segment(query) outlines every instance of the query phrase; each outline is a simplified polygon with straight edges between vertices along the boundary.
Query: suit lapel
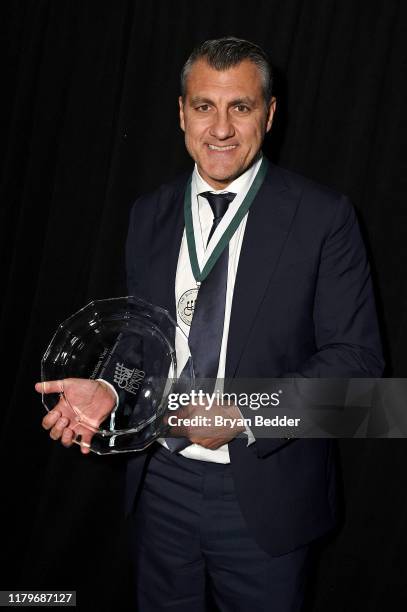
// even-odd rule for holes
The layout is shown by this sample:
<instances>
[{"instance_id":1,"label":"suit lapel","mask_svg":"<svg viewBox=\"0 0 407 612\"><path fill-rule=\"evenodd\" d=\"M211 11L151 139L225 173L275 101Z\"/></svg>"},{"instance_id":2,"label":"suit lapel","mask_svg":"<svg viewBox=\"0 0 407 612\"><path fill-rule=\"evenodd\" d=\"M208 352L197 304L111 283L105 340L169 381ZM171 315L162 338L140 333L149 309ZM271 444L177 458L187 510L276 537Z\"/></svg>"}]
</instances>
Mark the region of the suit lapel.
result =
<instances>
[{"instance_id":1,"label":"suit lapel","mask_svg":"<svg viewBox=\"0 0 407 612\"><path fill-rule=\"evenodd\" d=\"M177 184L175 189L169 197L164 196L160 199L154 224L153 237L150 254L150 276L149 283L151 299L154 304L159 305L167 309L175 321L176 319L175 292L175 281L178 258L184 227L183 203L185 190L188 177L182 177Z\"/></svg>"},{"instance_id":2,"label":"suit lapel","mask_svg":"<svg viewBox=\"0 0 407 612\"><path fill-rule=\"evenodd\" d=\"M230 379L235 375L251 329L287 238L298 202L298 195L293 193L288 187L283 175L277 167L271 165L264 182L250 208L241 251L234 292L229 333L225 376Z\"/></svg>"}]
</instances>

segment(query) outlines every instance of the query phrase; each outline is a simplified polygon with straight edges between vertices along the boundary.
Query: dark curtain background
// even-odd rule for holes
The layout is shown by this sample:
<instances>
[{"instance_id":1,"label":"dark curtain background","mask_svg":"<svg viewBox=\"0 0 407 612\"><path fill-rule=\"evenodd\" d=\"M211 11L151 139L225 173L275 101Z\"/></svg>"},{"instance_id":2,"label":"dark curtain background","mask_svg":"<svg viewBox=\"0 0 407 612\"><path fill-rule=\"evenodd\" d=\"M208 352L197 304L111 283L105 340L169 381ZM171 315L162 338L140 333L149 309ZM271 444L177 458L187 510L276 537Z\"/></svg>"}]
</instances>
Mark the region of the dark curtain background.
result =
<instances>
[{"instance_id":1,"label":"dark curtain background","mask_svg":"<svg viewBox=\"0 0 407 612\"><path fill-rule=\"evenodd\" d=\"M1 547L4 557L0 575L1 589L77 589L80 610L131 610L132 580L121 510L123 458L82 457L76 447L67 450L52 442L39 426L44 411L32 385L40 377L40 359L58 323L92 299L123 295L123 249L129 210L135 197L193 166L185 153L177 116L178 74L193 45L209 37L235 35L256 41L269 51L277 70L278 117L265 151L274 161L350 195L359 214L371 258L389 376L406 376L407 329L406 150L405 141L407 4L397 0L259 0L252 2L171 0L2 0L0 11L2 36L1 101L1 313L2 363L1 442L2 494ZM313 610L318 612L403 610L407 603L407 491L405 473L407 446L404 440L348 441L340 442L347 515L343 529L325 542L316 580Z\"/></svg>"}]
</instances>

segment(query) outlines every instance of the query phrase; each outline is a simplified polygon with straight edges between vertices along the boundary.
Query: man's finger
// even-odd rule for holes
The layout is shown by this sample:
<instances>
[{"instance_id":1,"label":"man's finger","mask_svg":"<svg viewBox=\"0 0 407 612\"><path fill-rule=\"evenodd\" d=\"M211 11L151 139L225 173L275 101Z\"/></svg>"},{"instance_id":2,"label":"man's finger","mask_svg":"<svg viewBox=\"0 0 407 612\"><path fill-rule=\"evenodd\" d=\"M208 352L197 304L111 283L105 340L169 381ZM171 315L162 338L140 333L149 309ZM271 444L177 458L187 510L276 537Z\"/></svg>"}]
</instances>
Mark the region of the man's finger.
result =
<instances>
[{"instance_id":1,"label":"man's finger","mask_svg":"<svg viewBox=\"0 0 407 612\"><path fill-rule=\"evenodd\" d=\"M80 444L81 448L81 452L84 454L89 454L90 452L90 446L94 433L88 430L84 430L81 436L81 440Z\"/></svg>"},{"instance_id":2,"label":"man's finger","mask_svg":"<svg viewBox=\"0 0 407 612\"><path fill-rule=\"evenodd\" d=\"M72 427L74 437L73 441L81 446L81 452L84 454L88 454L90 451L90 446L92 438L93 438L94 432L88 429L81 424L77 424Z\"/></svg>"},{"instance_id":3,"label":"man's finger","mask_svg":"<svg viewBox=\"0 0 407 612\"><path fill-rule=\"evenodd\" d=\"M65 417L60 417L50 431L50 436L53 440L57 440L61 437L64 430L67 426L69 424L69 420Z\"/></svg>"},{"instance_id":4,"label":"man's finger","mask_svg":"<svg viewBox=\"0 0 407 612\"><path fill-rule=\"evenodd\" d=\"M53 408L42 420L42 427L47 430L54 426L55 424L61 416L61 411L54 409Z\"/></svg>"},{"instance_id":5,"label":"man's finger","mask_svg":"<svg viewBox=\"0 0 407 612\"><path fill-rule=\"evenodd\" d=\"M51 393L61 393L63 390L63 381L59 380L54 381L49 381L37 382L35 385L35 390L39 393L44 393L46 394Z\"/></svg>"},{"instance_id":6,"label":"man's finger","mask_svg":"<svg viewBox=\"0 0 407 612\"><path fill-rule=\"evenodd\" d=\"M67 427L63 430L61 438L61 443L66 447L70 447L73 443L74 432L68 427Z\"/></svg>"}]
</instances>

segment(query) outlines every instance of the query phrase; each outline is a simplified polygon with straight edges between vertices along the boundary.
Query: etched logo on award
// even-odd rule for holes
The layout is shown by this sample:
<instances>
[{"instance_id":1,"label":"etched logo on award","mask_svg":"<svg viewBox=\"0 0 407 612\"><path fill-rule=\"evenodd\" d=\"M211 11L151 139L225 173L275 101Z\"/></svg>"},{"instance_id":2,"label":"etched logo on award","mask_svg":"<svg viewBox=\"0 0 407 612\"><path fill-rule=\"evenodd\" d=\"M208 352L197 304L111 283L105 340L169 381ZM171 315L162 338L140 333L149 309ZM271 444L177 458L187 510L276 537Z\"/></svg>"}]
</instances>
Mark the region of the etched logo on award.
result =
<instances>
[{"instance_id":1,"label":"etched logo on award","mask_svg":"<svg viewBox=\"0 0 407 612\"><path fill-rule=\"evenodd\" d=\"M133 369L125 367L123 363L116 363L116 365L113 379L118 385L122 389L130 393L136 394L145 376L145 372L136 368Z\"/></svg>"}]
</instances>

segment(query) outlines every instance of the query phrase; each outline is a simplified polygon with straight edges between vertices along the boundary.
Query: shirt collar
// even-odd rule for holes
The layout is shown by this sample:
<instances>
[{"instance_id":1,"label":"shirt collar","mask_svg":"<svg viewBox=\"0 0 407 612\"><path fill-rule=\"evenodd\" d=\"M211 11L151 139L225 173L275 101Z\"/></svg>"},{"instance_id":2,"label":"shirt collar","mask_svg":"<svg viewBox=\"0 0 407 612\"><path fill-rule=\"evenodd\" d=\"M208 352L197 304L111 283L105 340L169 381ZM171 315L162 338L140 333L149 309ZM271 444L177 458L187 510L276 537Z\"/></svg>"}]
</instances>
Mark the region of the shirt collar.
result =
<instances>
[{"instance_id":1,"label":"shirt collar","mask_svg":"<svg viewBox=\"0 0 407 612\"><path fill-rule=\"evenodd\" d=\"M262 160L262 153L258 160L253 164L241 175L237 178L224 189L216 190L205 181L201 176L195 163L192 180L195 181L196 191L197 194L207 191L214 193L219 193L230 192L238 194L248 191L249 187L258 171Z\"/></svg>"},{"instance_id":2,"label":"shirt collar","mask_svg":"<svg viewBox=\"0 0 407 612\"><path fill-rule=\"evenodd\" d=\"M262 159L262 155L256 162L240 176L231 183L226 189L220 190L214 190L200 175L196 166L192 174L191 195L191 206L194 232L199 264L202 268L205 264L226 228L233 219L249 190L261 165ZM226 191L238 194L229 206L219 225L215 231L207 249L205 247L212 222L213 216L210 206L207 199L198 195L205 191L210 191L214 193L221 193ZM204 225L206 225L206 234L203 230Z\"/></svg>"}]
</instances>

